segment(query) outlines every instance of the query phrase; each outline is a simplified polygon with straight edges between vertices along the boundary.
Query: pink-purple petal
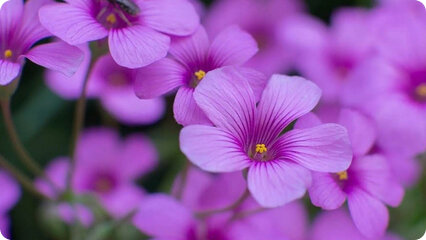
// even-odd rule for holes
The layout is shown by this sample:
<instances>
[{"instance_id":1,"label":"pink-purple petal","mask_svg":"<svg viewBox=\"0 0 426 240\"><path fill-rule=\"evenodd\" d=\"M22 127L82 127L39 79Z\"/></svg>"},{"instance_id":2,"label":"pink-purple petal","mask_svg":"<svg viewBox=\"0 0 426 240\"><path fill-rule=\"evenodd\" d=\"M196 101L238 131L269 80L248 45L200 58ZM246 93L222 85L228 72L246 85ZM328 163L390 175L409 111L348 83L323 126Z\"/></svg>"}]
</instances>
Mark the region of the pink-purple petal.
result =
<instances>
[{"instance_id":1,"label":"pink-purple petal","mask_svg":"<svg viewBox=\"0 0 426 240\"><path fill-rule=\"evenodd\" d=\"M0 59L0 85L6 85L12 82L19 74L21 69L21 65L17 63L6 61Z\"/></svg>"},{"instance_id":2,"label":"pink-purple petal","mask_svg":"<svg viewBox=\"0 0 426 240\"><path fill-rule=\"evenodd\" d=\"M300 129L311 128L322 124L322 122L317 115L311 112L299 118L295 124L294 128L296 129Z\"/></svg>"},{"instance_id":3,"label":"pink-purple petal","mask_svg":"<svg viewBox=\"0 0 426 240\"><path fill-rule=\"evenodd\" d=\"M82 44L77 46L84 54L84 59L73 76L68 77L62 73L57 71L50 70L46 71L45 76L45 80L47 85L51 89L57 94L66 99L74 99L78 98L81 94L83 83L86 76L91 59L91 53L88 44ZM89 80L87 88L87 97L94 97L99 95L101 87L96 81Z\"/></svg>"},{"instance_id":4,"label":"pink-purple petal","mask_svg":"<svg viewBox=\"0 0 426 240\"><path fill-rule=\"evenodd\" d=\"M280 206L302 197L305 193L307 188L311 183L311 176L309 171L301 166L292 162L277 160L272 160L267 162L258 162L250 166L248 174L248 187L252 195L261 206L266 207L275 207Z\"/></svg>"},{"instance_id":5,"label":"pink-purple petal","mask_svg":"<svg viewBox=\"0 0 426 240\"><path fill-rule=\"evenodd\" d=\"M163 239L185 240L187 234L195 223L195 220L190 211L173 198L164 194L154 194L156 195L147 196L140 204L139 209L132 221L135 226L143 232L158 238Z\"/></svg>"},{"instance_id":6,"label":"pink-purple petal","mask_svg":"<svg viewBox=\"0 0 426 240\"><path fill-rule=\"evenodd\" d=\"M186 70L181 64L174 60L169 58L164 58L143 68L137 69L135 80L134 87L135 92L138 97L144 99L158 97L169 92L178 87L184 84L184 78Z\"/></svg>"},{"instance_id":7,"label":"pink-purple petal","mask_svg":"<svg viewBox=\"0 0 426 240\"><path fill-rule=\"evenodd\" d=\"M252 89L255 97L255 101L257 102L260 100L262 93L266 86L269 79L266 76L266 75L261 72L258 71L251 68L243 67L239 67L237 68L240 73L248 82Z\"/></svg>"},{"instance_id":8,"label":"pink-purple petal","mask_svg":"<svg viewBox=\"0 0 426 240\"><path fill-rule=\"evenodd\" d=\"M309 240L310 239L315 240L338 240L347 239L349 235L351 240L367 240L359 231L353 223L352 219L350 217L345 208L341 208L333 211L325 211L319 214L315 219L312 226Z\"/></svg>"},{"instance_id":9,"label":"pink-purple petal","mask_svg":"<svg viewBox=\"0 0 426 240\"><path fill-rule=\"evenodd\" d=\"M358 180L361 187L371 195L390 205L397 207L401 202L404 195L404 191L402 187L398 184L396 182L390 168L386 158L384 156L377 154L359 157L355 159L351 167L356 172L356 176Z\"/></svg>"},{"instance_id":10,"label":"pink-purple petal","mask_svg":"<svg viewBox=\"0 0 426 240\"><path fill-rule=\"evenodd\" d=\"M259 141L265 144L270 143L281 133L288 124L312 110L318 102L321 95L321 91L315 84L300 77L292 77L276 74L271 77L262 95L258 108L259 115L258 113L256 120L257 124L256 134Z\"/></svg>"},{"instance_id":11,"label":"pink-purple petal","mask_svg":"<svg viewBox=\"0 0 426 240\"><path fill-rule=\"evenodd\" d=\"M134 134L129 136L124 140L123 149L120 155L123 163L121 167L121 171L123 174L131 179L135 179L144 174L154 169L158 163L158 153L153 143L146 137L138 134Z\"/></svg>"},{"instance_id":12,"label":"pink-purple petal","mask_svg":"<svg viewBox=\"0 0 426 240\"><path fill-rule=\"evenodd\" d=\"M199 167L207 171L218 172L229 172L242 170L251 164L250 160L244 152L240 143L232 134L225 130L209 126L197 125L191 125L183 128L180 134L180 146L183 153L187 156L190 161Z\"/></svg>"},{"instance_id":13,"label":"pink-purple petal","mask_svg":"<svg viewBox=\"0 0 426 240\"><path fill-rule=\"evenodd\" d=\"M179 36L183 36L191 34L195 31L199 24L199 18L194 8L190 2L185 0L157 0L155 1L144 1L140 2L141 11L141 15L143 19L143 23L152 28L156 30L167 34Z\"/></svg>"},{"instance_id":14,"label":"pink-purple petal","mask_svg":"<svg viewBox=\"0 0 426 240\"><path fill-rule=\"evenodd\" d=\"M313 171L326 172L337 172L345 170L349 167L353 156L349 139L346 129L338 124L330 124L332 123L306 129L294 129L281 136L276 144L281 158L292 160Z\"/></svg>"},{"instance_id":15,"label":"pink-purple petal","mask_svg":"<svg viewBox=\"0 0 426 240\"><path fill-rule=\"evenodd\" d=\"M57 206L58 215L60 216L62 220L69 224L73 223L77 219L83 226L88 227L93 223L94 218L93 214L89 208L84 205L80 204L76 204L73 206L68 203L59 203Z\"/></svg>"},{"instance_id":16,"label":"pink-purple petal","mask_svg":"<svg viewBox=\"0 0 426 240\"><path fill-rule=\"evenodd\" d=\"M348 204L351 215L354 222L357 227L361 233L367 237L375 239L379 238L383 236L386 230L388 224L389 218L389 214L387 209L384 204L377 199L373 197L363 190L358 188L354 188L351 193L348 194Z\"/></svg>"},{"instance_id":17,"label":"pink-purple petal","mask_svg":"<svg viewBox=\"0 0 426 240\"><path fill-rule=\"evenodd\" d=\"M0 188L2 192L2 195L0 199L0 214L7 212L15 205L18 200L20 196L20 191L19 186L11 176L5 172L0 169Z\"/></svg>"},{"instance_id":18,"label":"pink-purple petal","mask_svg":"<svg viewBox=\"0 0 426 240\"><path fill-rule=\"evenodd\" d=\"M100 196L100 200L102 204L109 213L114 217L118 219L124 217L133 211L137 210L140 204L143 200L145 194L143 190L139 187L135 185L131 184L125 184L125 185L118 187L113 191L109 193Z\"/></svg>"},{"instance_id":19,"label":"pink-purple petal","mask_svg":"<svg viewBox=\"0 0 426 240\"><path fill-rule=\"evenodd\" d=\"M51 35L41 24L39 20L38 10L43 6L47 4L54 2L50 0L33 0L25 3L24 10L19 31L15 37L21 41L24 47L21 49L27 49L36 42L43 38L47 37Z\"/></svg>"},{"instance_id":20,"label":"pink-purple petal","mask_svg":"<svg viewBox=\"0 0 426 240\"><path fill-rule=\"evenodd\" d=\"M134 25L134 26L118 29L112 29L110 32L108 41L111 54L115 61L121 66L129 68L138 68L146 66L166 56L170 43L170 39L169 37L150 28L139 25Z\"/></svg>"},{"instance_id":21,"label":"pink-purple petal","mask_svg":"<svg viewBox=\"0 0 426 240\"><path fill-rule=\"evenodd\" d=\"M7 38L11 31L15 30L15 27L17 23L18 25L22 16L24 5L22 0L10 0L5 2L4 3L0 9L0 38L4 39L8 39Z\"/></svg>"},{"instance_id":22,"label":"pink-purple petal","mask_svg":"<svg viewBox=\"0 0 426 240\"><path fill-rule=\"evenodd\" d=\"M90 15L90 12L84 9L67 4L61 3L54 3L43 7L40 9L39 14L41 24L50 32L70 44L74 45L104 38L108 35L108 31Z\"/></svg>"},{"instance_id":23,"label":"pink-purple petal","mask_svg":"<svg viewBox=\"0 0 426 240\"><path fill-rule=\"evenodd\" d=\"M0 213L0 231L3 236L3 237L10 238L10 232L9 227L10 229L10 223L9 218L6 214L2 213Z\"/></svg>"},{"instance_id":24,"label":"pink-purple petal","mask_svg":"<svg viewBox=\"0 0 426 240\"><path fill-rule=\"evenodd\" d=\"M258 50L257 44L254 38L248 33L243 30L237 26L230 26L221 32L214 40L211 45L209 52L209 57L212 62L214 66L222 66L243 64L256 54Z\"/></svg>"},{"instance_id":25,"label":"pink-purple petal","mask_svg":"<svg viewBox=\"0 0 426 240\"><path fill-rule=\"evenodd\" d=\"M62 190L66 188L66 179L67 173L69 169L69 159L65 157L59 157L51 161L46 168L45 173L48 178L52 181L56 189L54 189L51 184L44 179L40 178L36 179L35 184L36 188L42 193L49 197L54 198L58 197L57 188L58 190Z\"/></svg>"},{"instance_id":26,"label":"pink-purple petal","mask_svg":"<svg viewBox=\"0 0 426 240\"><path fill-rule=\"evenodd\" d=\"M194 92L194 97L196 102L214 124L219 127L227 130L236 136L238 140L243 142L248 140L250 134L253 130L254 126L255 108L255 97L253 91L250 86L248 81L244 77L238 70L238 68L230 67L226 67L209 72L203 79Z\"/></svg>"},{"instance_id":27,"label":"pink-purple petal","mask_svg":"<svg viewBox=\"0 0 426 240\"><path fill-rule=\"evenodd\" d=\"M111 89L105 94L100 97L102 104L106 110L118 120L123 123L130 125L149 124L155 123L157 121L164 115L165 109L165 102L163 98L143 99L139 99L131 88L125 89Z\"/></svg>"},{"instance_id":28,"label":"pink-purple petal","mask_svg":"<svg viewBox=\"0 0 426 240\"><path fill-rule=\"evenodd\" d=\"M349 136L351 143L354 155L358 156L366 154L373 146L375 142L376 136L376 132L374 124L368 117L357 111L349 109L343 109L340 113L338 123L345 127L348 131Z\"/></svg>"},{"instance_id":29,"label":"pink-purple petal","mask_svg":"<svg viewBox=\"0 0 426 240\"><path fill-rule=\"evenodd\" d=\"M209 39L204 27L200 26L192 35L185 37L176 37L172 38L170 49L170 54L183 64L188 67L192 64L202 63L206 61L209 48L210 44Z\"/></svg>"},{"instance_id":30,"label":"pink-purple petal","mask_svg":"<svg viewBox=\"0 0 426 240\"><path fill-rule=\"evenodd\" d=\"M333 177L328 173L312 172L312 185L308 188L310 198L312 203L316 206L320 207L327 210L337 209L343 204L346 199L346 194L342 190L339 185Z\"/></svg>"},{"instance_id":31,"label":"pink-purple petal","mask_svg":"<svg viewBox=\"0 0 426 240\"><path fill-rule=\"evenodd\" d=\"M202 110L197 104L194 98L194 89L184 86L178 89L178 91L175 97L173 108L174 116L178 124L185 126L193 124L198 124L211 125L210 121Z\"/></svg>"},{"instance_id":32,"label":"pink-purple petal","mask_svg":"<svg viewBox=\"0 0 426 240\"><path fill-rule=\"evenodd\" d=\"M25 55L27 58L33 62L52 70L58 71L64 74L69 77L73 75L78 69L84 58L83 52L78 48L74 46L68 45L67 43L60 41L61 42L56 42L45 44L40 45L33 48Z\"/></svg>"}]
</instances>

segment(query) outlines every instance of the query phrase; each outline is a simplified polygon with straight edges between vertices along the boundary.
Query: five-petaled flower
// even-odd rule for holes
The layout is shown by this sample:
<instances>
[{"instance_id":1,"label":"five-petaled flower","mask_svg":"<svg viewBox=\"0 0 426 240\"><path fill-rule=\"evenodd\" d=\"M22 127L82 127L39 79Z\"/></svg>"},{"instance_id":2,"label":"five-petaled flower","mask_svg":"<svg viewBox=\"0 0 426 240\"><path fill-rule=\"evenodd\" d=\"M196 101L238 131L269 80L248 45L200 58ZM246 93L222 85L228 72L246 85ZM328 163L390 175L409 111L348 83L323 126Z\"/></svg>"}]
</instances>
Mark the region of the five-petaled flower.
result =
<instances>
[{"instance_id":1,"label":"five-petaled flower","mask_svg":"<svg viewBox=\"0 0 426 240\"><path fill-rule=\"evenodd\" d=\"M57 42L42 44L32 48L36 42L52 35L42 27L38 19L37 10L42 6L52 1L50 0L33 0L29 1L24 5L23 0L11 0L3 4L0 10L0 86L10 84L13 80L19 76L24 62L24 58L29 58L32 62L53 70L59 71L69 76L73 75L77 70L78 67L83 60L83 54L78 48L69 45L63 42Z\"/></svg>"},{"instance_id":2,"label":"five-petaled flower","mask_svg":"<svg viewBox=\"0 0 426 240\"><path fill-rule=\"evenodd\" d=\"M138 11L124 10L114 1L104 0L67 0L67 3L58 3L43 7L39 13L41 23L51 32L65 41L73 45L101 39L108 37L108 42L111 55L119 65L130 68L136 68L148 65L166 56L170 45L170 35L179 36L185 36L193 33L199 25L199 18L191 4L185 0L157 0L153 1L143 0L134 0Z\"/></svg>"},{"instance_id":3,"label":"five-petaled flower","mask_svg":"<svg viewBox=\"0 0 426 240\"><path fill-rule=\"evenodd\" d=\"M395 207L399 205L402 199L404 192L402 187L393 177L386 158L382 155L371 151L376 139L376 135L374 126L371 120L357 111L347 109L343 109L340 113L338 122L347 128L351 142L354 156L351 166L345 171L336 173L338 174L314 172L312 174L312 184L308 191L313 204L328 210L339 208L347 199L350 212L355 225L362 234L370 238L378 239L385 234L389 216L384 203ZM313 114L309 114L300 119L296 124L295 128L300 128L313 127L321 124L321 120Z\"/></svg>"},{"instance_id":4,"label":"five-petaled flower","mask_svg":"<svg viewBox=\"0 0 426 240\"><path fill-rule=\"evenodd\" d=\"M139 76L135 84L136 95L141 98L151 98L159 96L179 87L174 104L174 113L176 121L182 125L197 124L206 124L211 123L195 102L193 96L194 90L204 78L209 71L225 66L231 66L243 64L255 54L258 50L256 42L247 32L243 31L237 26L231 26L222 31L211 43L203 27L200 27L191 37L173 39L170 51L171 56L139 70ZM248 79L252 80L252 86L257 91L262 88L266 79L259 73L253 70L245 69Z\"/></svg>"},{"instance_id":5,"label":"five-petaled flower","mask_svg":"<svg viewBox=\"0 0 426 240\"><path fill-rule=\"evenodd\" d=\"M293 121L312 110L319 100L321 93L320 89L311 82L299 77L289 77L281 75L273 75L269 81L258 104L252 89L237 68L225 67L208 73L195 91L194 96L196 102L215 126L197 125L185 126L181 132L180 138L181 148L190 161L205 170L215 172L229 172L242 170L248 167L248 187L255 199L262 205L266 207L275 207L289 202L303 196L311 181L311 176L309 170L324 172L338 172L346 170L351 163L352 153L348 136L345 128L336 124L325 124L307 129L295 129L281 135L282 131Z\"/></svg>"}]
</instances>

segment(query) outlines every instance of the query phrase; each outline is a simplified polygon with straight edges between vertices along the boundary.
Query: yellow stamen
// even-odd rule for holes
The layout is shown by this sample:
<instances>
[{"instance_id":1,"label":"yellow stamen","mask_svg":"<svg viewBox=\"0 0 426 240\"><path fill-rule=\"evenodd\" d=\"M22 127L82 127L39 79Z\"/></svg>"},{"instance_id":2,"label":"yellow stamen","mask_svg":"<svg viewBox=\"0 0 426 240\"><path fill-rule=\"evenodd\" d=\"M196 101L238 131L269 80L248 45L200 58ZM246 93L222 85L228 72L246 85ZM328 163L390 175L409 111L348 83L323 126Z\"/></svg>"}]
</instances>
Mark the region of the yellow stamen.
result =
<instances>
[{"instance_id":1,"label":"yellow stamen","mask_svg":"<svg viewBox=\"0 0 426 240\"><path fill-rule=\"evenodd\" d=\"M206 73L205 71L201 70L198 71L193 74L197 77L197 80L201 80L205 77Z\"/></svg>"},{"instance_id":2,"label":"yellow stamen","mask_svg":"<svg viewBox=\"0 0 426 240\"><path fill-rule=\"evenodd\" d=\"M265 144L256 144L256 150L255 148L256 153L260 153L262 154L263 152L267 152L267 148L266 148Z\"/></svg>"},{"instance_id":3,"label":"yellow stamen","mask_svg":"<svg viewBox=\"0 0 426 240\"><path fill-rule=\"evenodd\" d=\"M5 50L4 55L5 58L9 58L12 57L13 53L10 49L6 49L8 50Z\"/></svg>"},{"instance_id":4,"label":"yellow stamen","mask_svg":"<svg viewBox=\"0 0 426 240\"><path fill-rule=\"evenodd\" d=\"M421 98L426 98L426 83L424 83L420 84L419 86L417 86L415 90L417 95Z\"/></svg>"},{"instance_id":5,"label":"yellow stamen","mask_svg":"<svg viewBox=\"0 0 426 240\"><path fill-rule=\"evenodd\" d=\"M117 20L117 19L114 13L111 13L107 16L106 21L111 24L115 24Z\"/></svg>"},{"instance_id":6,"label":"yellow stamen","mask_svg":"<svg viewBox=\"0 0 426 240\"><path fill-rule=\"evenodd\" d=\"M347 171L341 171L343 172L338 172L337 174L339 178L339 180L347 180L348 178L348 176Z\"/></svg>"}]
</instances>

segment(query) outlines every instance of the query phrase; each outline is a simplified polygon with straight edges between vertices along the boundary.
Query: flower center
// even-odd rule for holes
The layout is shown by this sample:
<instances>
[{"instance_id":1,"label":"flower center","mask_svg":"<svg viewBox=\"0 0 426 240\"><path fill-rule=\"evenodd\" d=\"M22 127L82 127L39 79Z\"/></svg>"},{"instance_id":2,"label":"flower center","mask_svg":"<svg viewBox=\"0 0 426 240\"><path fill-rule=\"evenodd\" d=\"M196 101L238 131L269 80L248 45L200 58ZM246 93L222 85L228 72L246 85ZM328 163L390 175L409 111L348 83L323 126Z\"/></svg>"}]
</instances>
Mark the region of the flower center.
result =
<instances>
[{"instance_id":1,"label":"flower center","mask_svg":"<svg viewBox=\"0 0 426 240\"><path fill-rule=\"evenodd\" d=\"M107 16L106 21L110 24L115 24L117 21L117 19L114 13L111 13Z\"/></svg>"},{"instance_id":2,"label":"flower center","mask_svg":"<svg viewBox=\"0 0 426 240\"><path fill-rule=\"evenodd\" d=\"M102 177L104 178L100 178L96 181L94 186L95 190L96 191L100 193L106 193L110 191L112 189L113 185L112 181L110 179L106 178Z\"/></svg>"},{"instance_id":3,"label":"flower center","mask_svg":"<svg viewBox=\"0 0 426 240\"><path fill-rule=\"evenodd\" d=\"M338 175L339 180L346 180L348 179L348 175L347 171L343 171L335 173Z\"/></svg>"},{"instance_id":4,"label":"flower center","mask_svg":"<svg viewBox=\"0 0 426 240\"><path fill-rule=\"evenodd\" d=\"M420 100L426 101L426 83L422 83L416 87L415 92L415 93Z\"/></svg>"},{"instance_id":5,"label":"flower center","mask_svg":"<svg viewBox=\"0 0 426 240\"><path fill-rule=\"evenodd\" d=\"M206 72L202 70L200 70L194 73L194 74L199 82L201 80L205 77L206 73Z\"/></svg>"},{"instance_id":6,"label":"flower center","mask_svg":"<svg viewBox=\"0 0 426 240\"><path fill-rule=\"evenodd\" d=\"M108 83L113 86L116 87L126 86L129 84L129 80L125 74L121 72L114 72L116 73L111 73L108 77Z\"/></svg>"},{"instance_id":7,"label":"flower center","mask_svg":"<svg viewBox=\"0 0 426 240\"><path fill-rule=\"evenodd\" d=\"M13 53L10 49L8 49L4 51L4 56L5 58L9 58L12 57Z\"/></svg>"},{"instance_id":8,"label":"flower center","mask_svg":"<svg viewBox=\"0 0 426 240\"><path fill-rule=\"evenodd\" d=\"M265 144L256 144L256 148L255 149L256 153L260 153L261 154L265 152L267 152L267 148L266 148Z\"/></svg>"},{"instance_id":9,"label":"flower center","mask_svg":"<svg viewBox=\"0 0 426 240\"><path fill-rule=\"evenodd\" d=\"M123 28L131 26L136 22L137 22L140 10L137 4L133 2L133 0L120 1L114 0L93 0L97 6L99 11L95 13L94 18L105 27L109 29L113 28L117 29L118 28Z\"/></svg>"}]
</instances>

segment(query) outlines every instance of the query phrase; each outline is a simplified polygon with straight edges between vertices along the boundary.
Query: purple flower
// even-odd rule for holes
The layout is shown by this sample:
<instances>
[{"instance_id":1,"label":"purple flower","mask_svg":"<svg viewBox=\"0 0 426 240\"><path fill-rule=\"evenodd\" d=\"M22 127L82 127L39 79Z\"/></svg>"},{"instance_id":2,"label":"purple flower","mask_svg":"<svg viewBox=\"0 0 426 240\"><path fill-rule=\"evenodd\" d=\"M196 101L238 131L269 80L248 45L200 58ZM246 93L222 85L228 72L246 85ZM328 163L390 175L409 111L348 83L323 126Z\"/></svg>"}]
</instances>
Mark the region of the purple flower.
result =
<instances>
[{"instance_id":1,"label":"purple flower","mask_svg":"<svg viewBox=\"0 0 426 240\"><path fill-rule=\"evenodd\" d=\"M160 239L191 240L203 239L234 240L282 239L297 240L304 239L307 225L307 215L302 205L296 202L282 207L250 215L242 219L232 220L233 215L243 211L253 210L260 207L252 200L246 200L243 205L231 211L211 215L201 219L197 219L195 212L225 208L234 203L245 190L245 184L241 173L227 173L214 176L194 168L190 168L181 203L169 196L156 194L147 197L140 203L140 208L133 220L134 224L142 231ZM176 187L181 183L177 182Z\"/></svg>"},{"instance_id":2,"label":"purple flower","mask_svg":"<svg viewBox=\"0 0 426 240\"><path fill-rule=\"evenodd\" d=\"M361 234L351 220L350 217L346 211L342 209L338 210L323 212L316 217L311 230L310 239L315 240L335 240L348 239L349 236L351 240L367 240L371 238L367 238ZM380 238L373 238L379 240L400 240L400 238L392 234L388 234L384 237Z\"/></svg>"},{"instance_id":3,"label":"purple flower","mask_svg":"<svg viewBox=\"0 0 426 240\"><path fill-rule=\"evenodd\" d=\"M134 92L133 87L136 77L133 70L122 67L115 63L109 54L99 58L95 64L90 74L88 86L88 96L95 98L99 98L105 109L112 115L121 122L131 125L142 124L151 124L158 120L163 116L165 109L165 102L163 98L147 99L141 99L137 98ZM85 52L85 58L83 63L75 75L69 78L52 71L46 72L46 82L51 89L63 97L74 99L79 97L81 93L81 89L87 72L90 60L90 52L86 44L79 47Z\"/></svg>"},{"instance_id":4,"label":"purple flower","mask_svg":"<svg viewBox=\"0 0 426 240\"><path fill-rule=\"evenodd\" d=\"M9 211L17 202L20 196L20 190L18 185L10 176L0 169L0 188L2 192L0 199L0 231L4 236L9 238L9 219L7 215Z\"/></svg>"},{"instance_id":5,"label":"purple flower","mask_svg":"<svg viewBox=\"0 0 426 240\"><path fill-rule=\"evenodd\" d=\"M346 85L347 79L351 77L352 73L358 66L362 62L366 59L371 56L373 47L373 31L370 25L371 17L367 9L348 8L339 10L332 16L331 25L332 26L328 27L318 19L309 16L299 15L291 18L283 24L280 34L283 42L289 48L294 49L296 66L297 70L301 72L303 76L315 82L323 90L323 97L321 100L328 103L333 102L341 103L342 94L342 88Z\"/></svg>"},{"instance_id":6,"label":"purple flower","mask_svg":"<svg viewBox=\"0 0 426 240\"><path fill-rule=\"evenodd\" d=\"M230 172L242 170L248 167L248 187L253 196L262 206L273 207L285 204L304 195L306 188L310 185L311 177L308 169L323 172L338 172L347 169L351 161L352 155L346 130L342 126L335 124L326 124L313 128L300 130L293 130L281 135L281 133L290 123L312 110L319 100L321 93L320 89L311 82L299 77L290 77L282 75L273 75L262 94L260 102L256 105L256 97L248 82L235 68L229 67L210 72L195 90L194 97L198 105L206 114L215 126L193 125L184 127L180 136L181 149L191 162L205 170L215 172Z\"/></svg>"},{"instance_id":7,"label":"purple flower","mask_svg":"<svg viewBox=\"0 0 426 240\"><path fill-rule=\"evenodd\" d=\"M267 75L288 70L291 66L292 62L291 48L285 48L279 35L279 32L282 26L281 22L285 22L292 16L301 13L303 8L302 1L294 0L269 0L265 1L251 0L219 0L214 2L207 14L204 22L207 30L213 36L215 36L228 26L235 24L241 26L241 28L249 32L256 40L259 46L259 51L246 65L267 74Z\"/></svg>"},{"instance_id":8,"label":"purple flower","mask_svg":"<svg viewBox=\"0 0 426 240\"><path fill-rule=\"evenodd\" d=\"M112 1L104 0L68 0L67 3L58 3L43 7L39 13L41 23L51 32L65 41L73 45L101 39L108 37L109 48L112 56L119 65L130 68L136 68L148 65L166 56L170 43L170 38L167 34L178 36L185 36L193 33L199 24L199 19L192 5L184 0L159 0L155 1L143 0L134 0L135 6L130 11L124 10Z\"/></svg>"},{"instance_id":9,"label":"purple flower","mask_svg":"<svg viewBox=\"0 0 426 240\"><path fill-rule=\"evenodd\" d=\"M58 42L39 45L33 48L32 47L36 42L51 35L40 25L37 14L37 10L44 4L51 2L50 0L33 0L29 1L24 5L23 0L11 0L3 4L0 10L0 85L7 85L20 74L25 58L29 58L32 62L53 70L59 71L66 75L71 76L77 69L82 60L82 54L78 49L63 42Z\"/></svg>"},{"instance_id":10,"label":"purple flower","mask_svg":"<svg viewBox=\"0 0 426 240\"><path fill-rule=\"evenodd\" d=\"M144 191L135 184L134 180L154 167L157 160L157 153L151 142L146 138L141 135L133 135L126 138L125 141L121 141L119 137L115 132L105 129L92 129L85 131L78 143L76 168L74 174L72 188L78 193L91 193L95 195L106 209L115 217L122 217L134 209L143 197ZM60 189L65 189L66 174L69 168L69 162L67 158L59 158L50 164L46 171L47 175L58 185ZM48 196L55 197L52 189L43 180L38 180L37 183L39 189Z\"/></svg>"},{"instance_id":11,"label":"purple flower","mask_svg":"<svg viewBox=\"0 0 426 240\"><path fill-rule=\"evenodd\" d=\"M193 96L194 90L203 79L207 72L223 66L238 65L243 64L257 52L257 45L253 38L247 33L235 26L231 26L220 33L210 45L209 39L203 27L200 27L191 37L173 39L170 51L172 56L161 60L145 68L139 69L139 74L135 86L135 90L138 97L143 98L150 98L159 96L179 87L174 104L174 113L176 121L182 125L195 124L206 124L210 123L208 119L195 102ZM248 69L244 69L247 78L251 80L252 86L256 91L260 91L264 84L263 75L253 70Z\"/></svg>"},{"instance_id":12,"label":"purple flower","mask_svg":"<svg viewBox=\"0 0 426 240\"><path fill-rule=\"evenodd\" d=\"M312 184L309 189L309 193L312 203L325 209L335 209L341 206L347 198L349 208L353 221L362 234L370 238L376 239L382 236L385 232L389 218L387 209L384 204L385 203L395 207L399 205L402 200L404 192L403 188L394 180L387 162L383 155L377 154L367 154L372 147L375 141L375 135L374 126L369 119L358 112L351 110L344 109L341 112L338 122L347 128L352 145L354 156L351 166L345 171L334 173L328 173L312 172ZM297 128L302 128L316 126L322 122L312 114L300 120L296 125Z\"/></svg>"},{"instance_id":13,"label":"purple flower","mask_svg":"<svg viewBox=\"0 0 426 240\"><path fill-rule=\"evenodd\" d=\"M365 63L348 82L346 88L342 89L343 104L361 109L374 120L378 133L377 144L379 148L396 161L391 162L396 175L405 184L412 184L416 179L415 169L420 168L414 160L416 155L426 150L426 51L422 44L426 39L426 31L423 27L426 23L426 13L423 5L416 1L408 1L397 4L392 4L381 7L372 12L374 19L371 23L376 30L376 44L378 56ZM401 166L408 171L401 171Z\"/></svg>"},{"instance_id":14,"label":"purple flower","mask_svg":"<svg viewBox=\"0 0 426 240\"><path fill-rule=\"evenodd\" d=\"M68 224L73 224L76 220L84 226L87 227L91 226L94 220L94 218L93 214L90 209L86 206L82 204L77 203L73 206L68 203L60 202L53 211L57 211L58 215L64 222Z\"/></svg>"}]
</instances>

